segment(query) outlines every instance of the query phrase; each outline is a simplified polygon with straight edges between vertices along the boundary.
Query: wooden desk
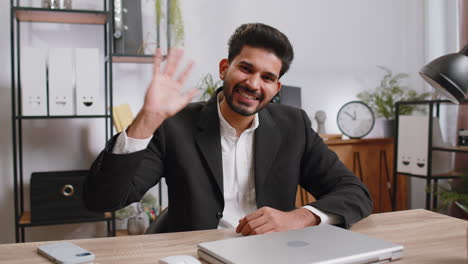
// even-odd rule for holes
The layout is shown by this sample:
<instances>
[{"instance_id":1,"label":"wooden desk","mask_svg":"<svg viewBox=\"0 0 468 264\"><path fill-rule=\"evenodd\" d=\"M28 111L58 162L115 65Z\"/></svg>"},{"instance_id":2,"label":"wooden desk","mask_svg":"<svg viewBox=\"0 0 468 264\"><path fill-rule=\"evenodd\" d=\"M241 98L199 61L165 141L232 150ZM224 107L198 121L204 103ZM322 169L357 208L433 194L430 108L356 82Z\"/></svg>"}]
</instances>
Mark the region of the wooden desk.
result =
<instances>
[{"instance_id":1,"label":"wooden desk","mask_svg":"<svg viewBox=\"0 0 468 264\"><path fill-rule=\"evenodd\" d=\"M351 230L404 245L405 249L403 259L392 263L423 263L428 264L432 263L467 264L467 236L468 222L421 209L414 210L374 214L354 225ZM74 240L72 242L95 253L97 257L95 263L157 263L159 258L171 255L184 254L196 255L196 245L201 242L237 237L232 229L163 234L105 238ZM0 245L0 263L7 263L11 264L18 263L24 264L33 263L51 263L36 253L36 248L39 244L52 243L50 242L34 242L21 244L8 244Z\"/></svg>"}]
</instances>

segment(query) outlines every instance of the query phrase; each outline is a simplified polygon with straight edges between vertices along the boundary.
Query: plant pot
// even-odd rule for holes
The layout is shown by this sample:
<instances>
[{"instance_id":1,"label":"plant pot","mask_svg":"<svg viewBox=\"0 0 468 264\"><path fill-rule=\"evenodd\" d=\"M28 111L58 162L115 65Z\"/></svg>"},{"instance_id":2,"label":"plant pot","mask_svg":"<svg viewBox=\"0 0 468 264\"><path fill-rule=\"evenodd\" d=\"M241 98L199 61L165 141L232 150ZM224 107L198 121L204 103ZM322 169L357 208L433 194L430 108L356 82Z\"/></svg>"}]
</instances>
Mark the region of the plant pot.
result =
<instances>
[{"instance_id":1,"label":"plant pot","mask_svg":"<svg viewBox=\"0 0 468 264\"><path fill-rule=\"evenodd\" d=\"M139 215L131 217L128 220L127 228L129 236L130 235L137 235L144 234L149 225L149 220L147 215L145 211L139 214Z\"/></svg>"},{"instance_id":2,"label":"plant pot","mask_svg":"<svg viewBox=\"0 0 468 264\"><path fill-rule=\"evenodd\" d=\"M116 219L115 221L116 225L116 229L119 230L126 230L127 228L127 224L128 218L124 218L126 219Z\"/></svg>"},{"instance_id":3,"label":"plant pot","mask_svg":"<svg viewBox=\"0 0 468 264\"><path fill-rule=\"evenodd\" d=\"M133 216L128 219L128 223L127 228L129 236L130 235L139 235L144 234L145 230L145 225L144 218L141 216Z\"/></svg>"},{"instance_id":4,"label":"plant pot","mask_svg":"<svg viewBox=\"0 0 468 264\"><path fill-rule=\"evenodd\" d=\"M395 137L395 120L384 119L382 123L383 136L386 138Z\"/></svg>"}]
</instances>

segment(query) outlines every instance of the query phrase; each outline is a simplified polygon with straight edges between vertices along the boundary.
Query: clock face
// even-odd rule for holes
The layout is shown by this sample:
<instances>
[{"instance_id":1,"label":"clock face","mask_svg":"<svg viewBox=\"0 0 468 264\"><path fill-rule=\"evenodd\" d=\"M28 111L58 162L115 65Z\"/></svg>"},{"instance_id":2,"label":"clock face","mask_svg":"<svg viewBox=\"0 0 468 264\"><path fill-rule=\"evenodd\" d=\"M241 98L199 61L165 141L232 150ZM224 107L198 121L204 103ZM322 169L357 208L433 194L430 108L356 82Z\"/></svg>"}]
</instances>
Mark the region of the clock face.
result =
<instances>
[{"instance_id":1,"label":"clock face","mask_svg":"<svg viewBox=\"0 0 468 264\"><path fill-rule=\"evenodd\" d=\"M345 104L339 111L337 117L337 123L339 128L343 134L351 138L361 138L367 135L372 129L374 125L375 118L373 113L370 107L366 104L360 101L353 101Z\"/></svg>"}]
</instances>

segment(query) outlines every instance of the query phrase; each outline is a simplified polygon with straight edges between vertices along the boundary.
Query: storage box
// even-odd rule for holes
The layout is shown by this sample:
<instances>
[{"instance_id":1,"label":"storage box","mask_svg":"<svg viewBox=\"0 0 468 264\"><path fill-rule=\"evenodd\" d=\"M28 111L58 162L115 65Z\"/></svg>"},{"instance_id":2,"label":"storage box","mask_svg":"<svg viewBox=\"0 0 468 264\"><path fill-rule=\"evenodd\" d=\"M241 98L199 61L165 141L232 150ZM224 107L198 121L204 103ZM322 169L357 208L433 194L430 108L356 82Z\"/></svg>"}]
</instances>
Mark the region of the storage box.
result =
<instances>
[{"instance_id":1,"label":"storage box","mask_svg":"<svg viewBox=\"0 0 468 264\"><path fill-rule=\"evenodd\" d=\"M99 213L91 212L86 209L82 200L83 186L84 181L89 171L85 170L81 171L68 171L46 172L36 172L31 174L30 189L31 222L49 220L70 220L85 219L103 217L103 213Z\"/></svg>"}]
</instances>

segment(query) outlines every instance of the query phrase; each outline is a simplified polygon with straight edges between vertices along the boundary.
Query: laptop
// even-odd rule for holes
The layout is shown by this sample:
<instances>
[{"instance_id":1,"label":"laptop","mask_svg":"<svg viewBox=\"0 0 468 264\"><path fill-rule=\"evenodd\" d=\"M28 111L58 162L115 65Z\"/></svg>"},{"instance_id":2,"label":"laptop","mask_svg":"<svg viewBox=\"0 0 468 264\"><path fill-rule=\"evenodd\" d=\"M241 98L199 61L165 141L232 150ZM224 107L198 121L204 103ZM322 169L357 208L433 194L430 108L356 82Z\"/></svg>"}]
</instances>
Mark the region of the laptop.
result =
<instances>
[{"instance_id":1,"label":"laptop","mask_svg":"<svg viewBox=\"0 0 468 264\"><path fill-rule=\"evenodd\" d=\"M320 225L302 229L259 235L235 238L202 243L198 244L198 256L209 263L214 264L229 264L234 263L238 264L261 263L277 264L292 263L296 264L309 263L333 264L338 263L348 264L373 263L383 263L398 259L403 256L403 246L377 239L330 225Z\"/></svg>"}]
</instances>

